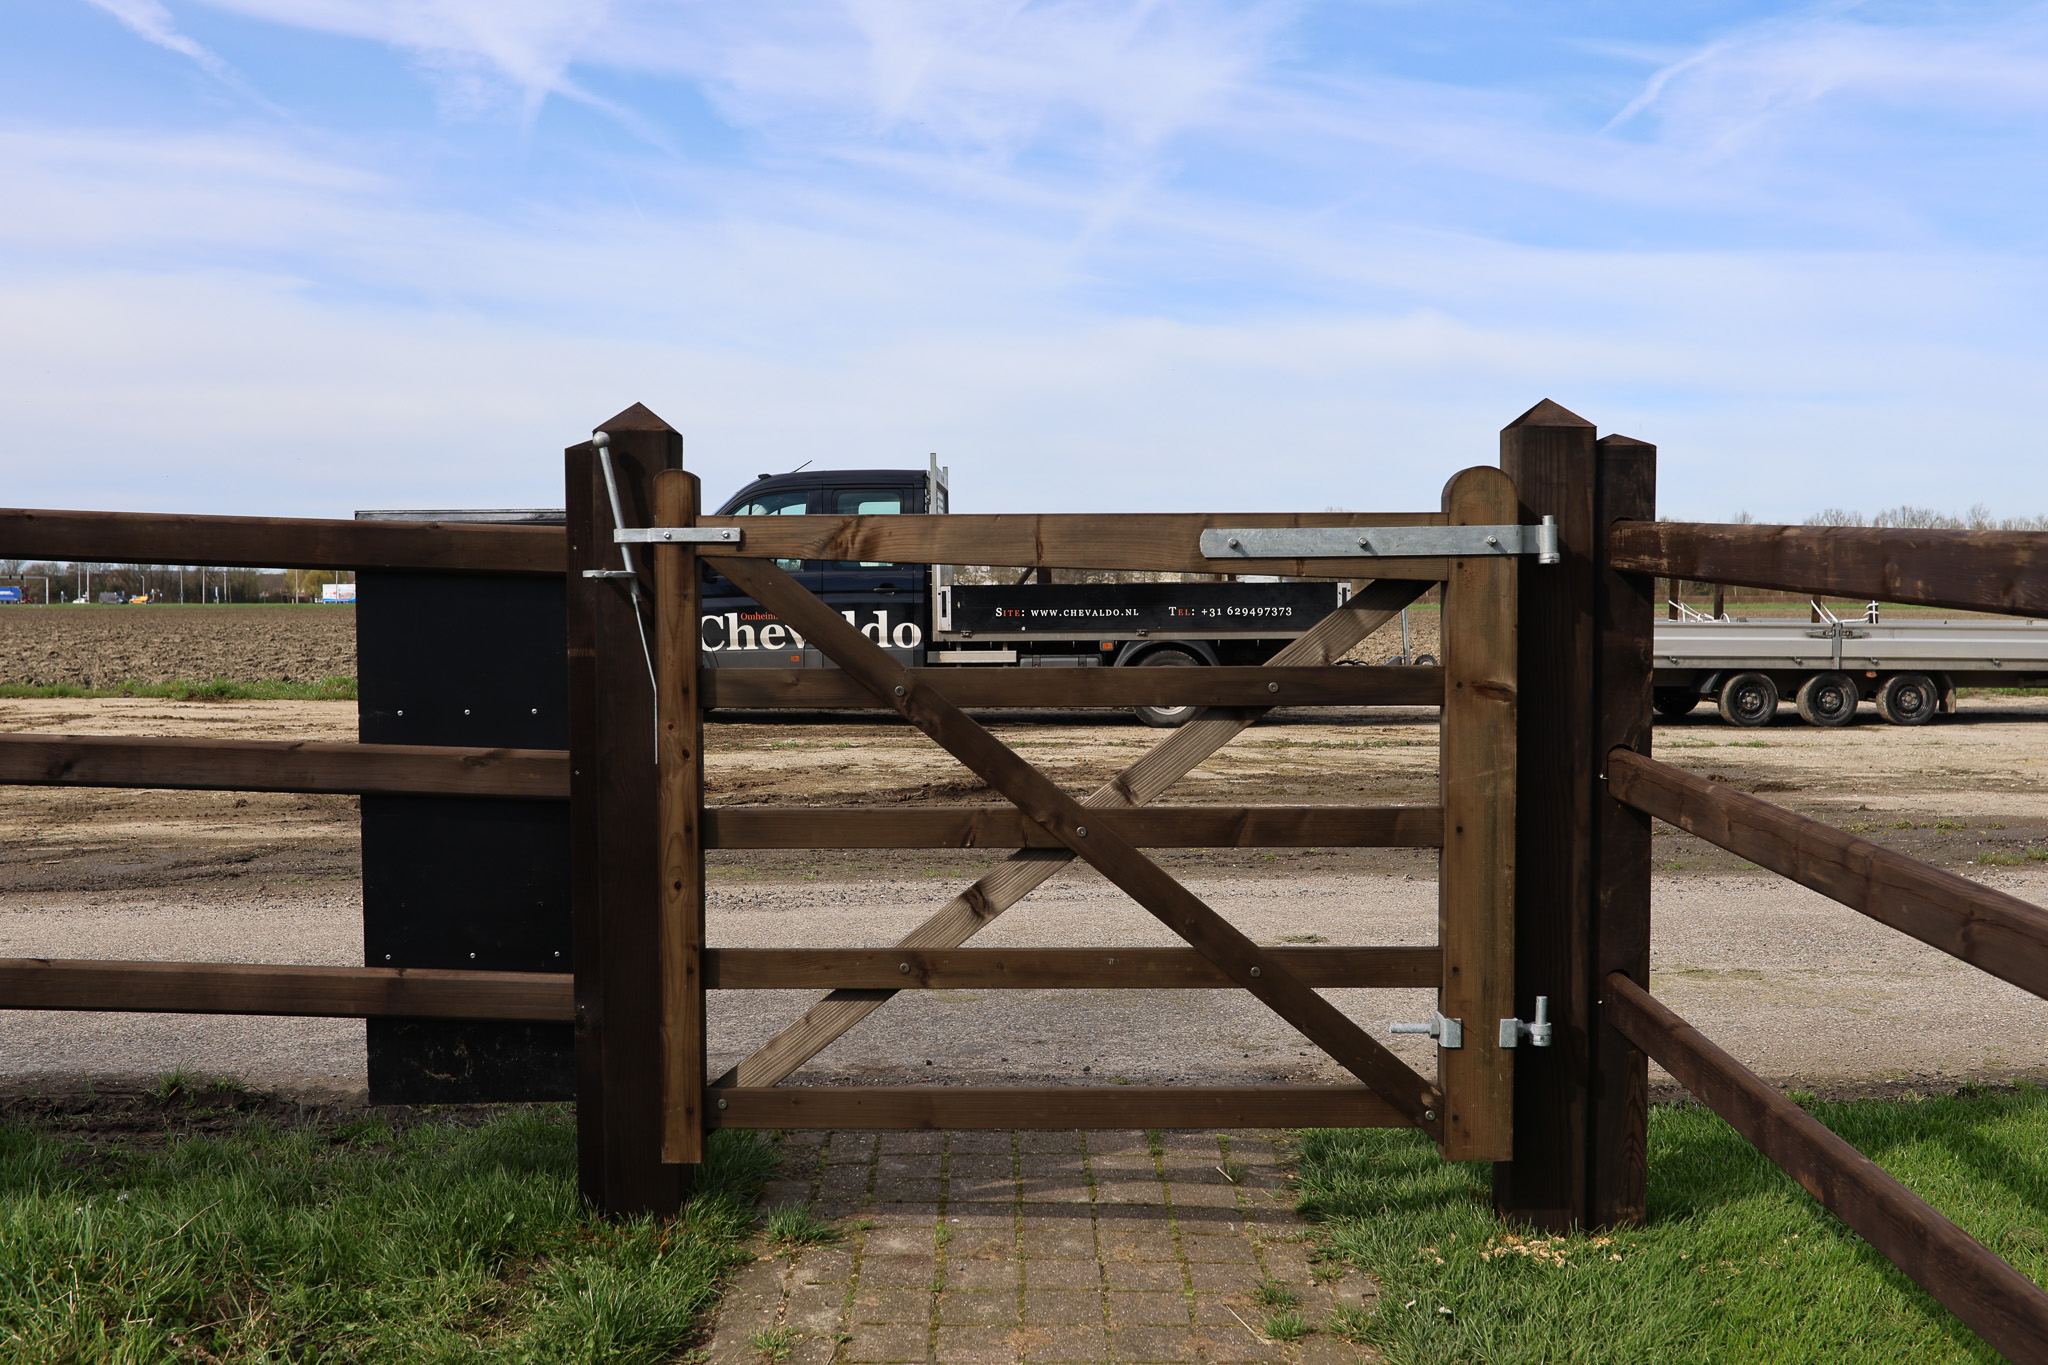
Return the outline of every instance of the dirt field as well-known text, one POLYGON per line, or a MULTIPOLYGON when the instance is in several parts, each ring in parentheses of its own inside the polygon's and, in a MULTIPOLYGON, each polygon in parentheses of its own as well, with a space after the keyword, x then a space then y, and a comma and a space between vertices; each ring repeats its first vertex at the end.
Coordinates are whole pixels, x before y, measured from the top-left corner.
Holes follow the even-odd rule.
MULTIPOLYGON (((1776 1079, 1837 1092, 2048 1076, 2048 1006, 1666 827, 1657 832, 1655 988, 1708 1033, 1776 1079)), ((353 798, 0 788, 0 956, 144 957, 285 962, 360 962, 360 879, 353 798)), ((1966 699, 1960 716, 1917 731, 1866 723, 1838 732, 1782 723, 1760 732, 1733 730, 1701 714, 1658 729, 1657 754, 2037 901, 2048 900, 2048 698, 1966 699)), ((1255 1003, 1228 993, 925 992, 899 1000, 817 1060, 800 1078, 927 1079, 926 1058, 966 1079, 1337 1078, 1330 1065, 1255 1003)), ((225 1071, 301 1094, 349 1096, 362 1086, 362 1028, 349 1022, 10 1014, 0 1035, 0 1078, 19 1086, 144 1078, 179 1065, 225 1071)), ((981 851, 713 854, 712 934, 719 944, 887 944, 997 859, 981 851)), ((1158 859, 1261 941, 1430 942, 1435 934, 1434 854, 1409 850, 1161 851, 1158 859)), ((715 801, 746 804, 949 803, 993 798, 932 746, 900 723, 760 713, 712 725, 707 770, 715 801)), ((1431 711, 1281 712, 1204 765, 1168 799, 1193 803, 1427 802, 1435 797, 1436 721, 1431 711)), ((343 738, 355 733, 350 703, 0 700, 0 731, 343 738)), ((984 943, 1170 943, 1155 923, 1086 868, 1071 868, 990 929, 984 943)), ((1086 790, 1134 760, 1159 737, 1122 717, 1067 713, 986 717, 999 734, 1073 790, 1086 790)), ((804 1007, 799 994, 714 996, 720 1061, 730 1060, 804 1007)), ((1391 1019, 1427 1017, 1426 993, 1345 991, 1334 996, 1380 1033, 1391 1019)), ((1402 1040, 1419 1065, 1429 1051, 1402 1040)))
POLYGON ((10 606, 0 610, 0 683, 107 687, 131 680, 153 682, 210 680, 312 682, 356 673, 353 607, 346 606, 149 606, 10 606))

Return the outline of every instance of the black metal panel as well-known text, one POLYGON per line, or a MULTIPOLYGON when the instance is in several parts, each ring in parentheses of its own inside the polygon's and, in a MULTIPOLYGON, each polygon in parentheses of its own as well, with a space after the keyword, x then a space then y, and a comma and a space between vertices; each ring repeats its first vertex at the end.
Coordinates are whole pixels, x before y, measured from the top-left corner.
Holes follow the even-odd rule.
MULTIPOLYGON (((363 742, 567 749, 566 582, 556 579, 363 572, 358 579, 359 734, 363 742)), ((567 972, 571 967, 569 803, 445 797, 366 796, 362 803, 365 962, 370 965, 567 972)), ((373 1103, 441 1103, 571 1099, 574 1095, 573 1037, 570 1025, 429 1020, 370 1020, 368 1026, 370 1095, 373 1103)))

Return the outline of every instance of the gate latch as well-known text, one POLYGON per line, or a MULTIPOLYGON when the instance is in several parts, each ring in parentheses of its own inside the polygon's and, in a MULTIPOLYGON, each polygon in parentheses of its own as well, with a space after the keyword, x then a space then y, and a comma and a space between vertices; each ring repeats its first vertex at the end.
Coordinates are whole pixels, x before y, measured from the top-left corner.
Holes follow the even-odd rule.
POLYGON ((1498 1045, 1502 1048, 1515 1048, 1525 1041, 1531 1046, 1541 1048, 1549 1047, 1552 1043, 1552 1027, 1547 1018, 1548 999, 1538 995, 1535 1002, 1534 1022, 1526 1023, 1517 1018, 1502 1019, 1499 1024, 1498 1045))
POLYGON ((1449 1049, 1462 1049, 1462 1019, 1448 1018, 1436 1012, 1432 1020, 1426 1023, 1395 1023, 1390 1026, 1392 1034, 1424 1034, 1438 1039, 1440 1048, 1449 1049))

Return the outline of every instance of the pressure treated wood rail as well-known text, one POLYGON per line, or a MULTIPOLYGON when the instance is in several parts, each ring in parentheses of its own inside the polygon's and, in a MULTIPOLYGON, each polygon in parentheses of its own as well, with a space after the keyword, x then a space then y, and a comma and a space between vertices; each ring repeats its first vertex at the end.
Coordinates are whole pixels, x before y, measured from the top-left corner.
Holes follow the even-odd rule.
POLYGON ((172 737, 134 738, 33 734, 0 734, 0 784, 318 793, 442 795, 561 801, 570 794, 567 752, 310 741, 267 741, 172 737))
POLYGON ((558 575, 564 573, 566 538, 562 527, 452 523, 221 516, 0 508, 0 544, 10 558, 253 568, 336 569, 558 575))
MULTIPOLYGON (((1438 706, 1443 700, 1443 670, 1434 666, 1216 667, 1191 668, 1093 667, 1051 669, 965 665, 908 670, 916 680, 961 707, 1109 707, 1438 706)), ((706 669, 701 674, 702 705, 712 708, 879 708, 875 697, 838 669, 706 669)))
POLYGON ((339 966, 303 966, 186 962, 0 959, 0 1009, 236 1014, 299 1017, 424 1017, 565 1022, 574 1018, 571 978, 568 974, 339 966))
MULTIPOLYGON (((744 949, 703 949, 703 978, 706 989, 750 990, 783 989, 868 990, 933 989, 1225 989, 1233 982, 1193 949, 1146 948, 1120 949, 1030 948, 744 949)), ((1428 987, 1436 985, 1441 974, 1442 951, 1433 945, 1408 947, 1278 947, 1267 951, 1306 985, 1316 988, 1369 987, 1428 987)))

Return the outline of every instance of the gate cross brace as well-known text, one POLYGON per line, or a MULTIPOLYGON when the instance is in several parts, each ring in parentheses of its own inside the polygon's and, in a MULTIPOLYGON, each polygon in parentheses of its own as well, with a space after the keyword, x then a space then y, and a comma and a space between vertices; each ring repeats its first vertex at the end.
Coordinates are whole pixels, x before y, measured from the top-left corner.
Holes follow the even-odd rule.
POLYGON ((809 637, 818 648, 885 704, 895 709, 1180 936, 1239 986, 1247 990, 1426 1132, 1442 1134, 1441 1093, 1128 842, 1100 824, 1089 827, 1087 809, 940 694, 916 678, 773 563, 717 556, 709 562, 750 596, 809 637))
MULTIPOLYGON (((1150 802, 1263 716, 1268 708, 1207 708, 1082 801, 1088 809, 1136 807, 1150 802)), ((908 949, 948 949, 958 947, 1074 859, 1066 849, 1019 849, 901 939, 895 946, 908 949)), ((831 992, 713 1082, 718 1087, 763 1087, 778 1084, 898 993, 887 989, 839 989, 831 992)), ((1433 586, 1429 581, 1387 580, 1368 582, 1351 599, 1272 657, 1268 667, 1315 665, 1334 662, 1433 586)))

